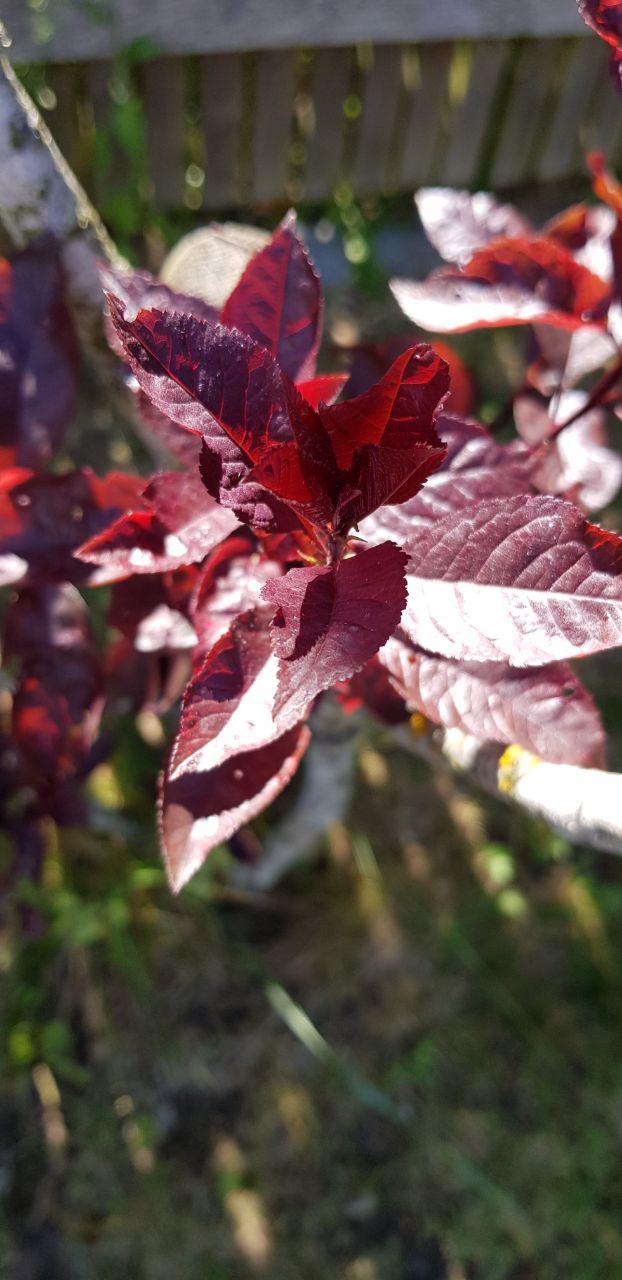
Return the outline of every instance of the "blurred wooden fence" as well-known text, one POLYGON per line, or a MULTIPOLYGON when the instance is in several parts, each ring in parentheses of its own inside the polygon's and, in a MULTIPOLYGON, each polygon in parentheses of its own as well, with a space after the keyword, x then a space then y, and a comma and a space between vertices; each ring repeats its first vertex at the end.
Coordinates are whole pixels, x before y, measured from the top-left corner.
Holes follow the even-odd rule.
POLYGON ((324 199, 345 183, 358 195, 405 192, 427 183, 503 188, 532 180, 559 180, 583 173, 585 150, 599 146, 614 165, 622 156, 622 106, 609 81, 606 48, 581 23, 572 0, 436 0, 433 5, 408 0, 258 0, 82 0, 5 0, 4 19, 13 41, 10 52, 16 62, 46 65, 38 97, 53 133, 86 187, 98 198, 98 186, 122 188, 132 157, 117 122, 130 97, 139 113, 146 143, 143 182, 158 206, 221 209, 324 199))

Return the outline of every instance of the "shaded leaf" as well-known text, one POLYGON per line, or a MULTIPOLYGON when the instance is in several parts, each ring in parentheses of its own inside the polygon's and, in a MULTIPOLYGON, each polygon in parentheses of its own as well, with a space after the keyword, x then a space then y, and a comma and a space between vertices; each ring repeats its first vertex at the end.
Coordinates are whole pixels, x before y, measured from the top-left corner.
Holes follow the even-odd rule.
POLYGON ((13 736, 26 764, 30 779, 38 794, 52 803, 54 790, 61 780, 73 774, 83 761, 98 722, 98 704, 102 690, 101 671, 85 604, 74 587, 64 584, 23 589, 7 609, 3 649, 5 662, 17 664, 19 681, 13 698, 12 726, 13 736))
POLYGON ((267 584, 262 596, 277 607, 272 626, 273 644, 279 657, 278 684, 274 705, 276 713, 290 723, 303 716, 316 695, 336 682, 350 677, 373 656, 399 623, 405 601, 404 553, 391 543, 387 542, 332 565, 290 570, 286 575, 267 584))

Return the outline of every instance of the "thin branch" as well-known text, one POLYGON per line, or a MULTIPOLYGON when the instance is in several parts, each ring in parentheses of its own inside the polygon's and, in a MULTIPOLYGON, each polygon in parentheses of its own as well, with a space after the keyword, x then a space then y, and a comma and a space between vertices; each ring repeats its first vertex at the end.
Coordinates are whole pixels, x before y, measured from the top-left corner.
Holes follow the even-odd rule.
POLYGON ((584 404, 582 405, 566 419, 556 425, 554 431, 550 433, 548 439, 554 439, 564 430, 592 409, 602 404, 606 396, 622 377, 622 355, 610 370, 606 371, 593 388, 584 404))
POLYGON ((435 765, 442 764, 464 774, 493 795, 518 804, 527 811, 544 819, 571 842, 622 856, 622 775, 601 770, 544 762, 518 746, 503 748, 493 743, 482 743, 456 729, 444 730, 430 727, 419 736, 405 726, 400 726, 392 732, 394 740, 404 749, 435 765))

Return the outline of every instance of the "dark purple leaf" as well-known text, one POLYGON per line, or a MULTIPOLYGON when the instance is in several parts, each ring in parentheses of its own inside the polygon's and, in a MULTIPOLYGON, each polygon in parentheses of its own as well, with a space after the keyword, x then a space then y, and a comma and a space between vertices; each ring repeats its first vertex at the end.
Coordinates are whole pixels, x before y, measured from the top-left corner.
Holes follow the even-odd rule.
POLYGON ((5 622, 4 661, 17 664, 19 675, 13 702, 13 736, 25 762, 32 784, 40 795, 50 795, 61 780, 73 774, 84 757, 97 725, 101 690, 101 671, 84 602, 74 587, 65 584, 23 589, 8 608, 5 622))

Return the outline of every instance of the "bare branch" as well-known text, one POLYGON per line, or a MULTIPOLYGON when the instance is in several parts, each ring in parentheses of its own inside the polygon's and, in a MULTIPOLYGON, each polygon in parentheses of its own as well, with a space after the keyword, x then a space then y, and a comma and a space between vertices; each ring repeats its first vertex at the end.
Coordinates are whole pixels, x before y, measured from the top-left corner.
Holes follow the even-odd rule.
POLYGON ((466 775, 490 793, 520 805, 529 812, 544 819, 571 842, 622 855, 622 775, 605 771, 544 762, 517 745, 502 749, 497 744, 480 742, 456 729, 447 730, 428 728, 419 735, 406 726, 399 726, 393 733, 393 738, 401 747, 433 764, 442 763, 466 775))
POLYGON ((303 764, 303 782, 291 811, 273 828, 265 842, 261 859, 256 866, 237 868, 234 878, 236 884, 268 891, 293 867, 313 856, 319 841, 333 823, 342 822, 350 802, 353 786, 356 738, 359 725, 355 717, 345 718, 341 709, 332 698, 323 697, 311 719, 313 738, 303 764))

